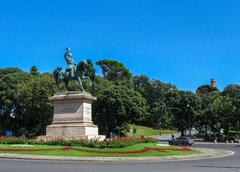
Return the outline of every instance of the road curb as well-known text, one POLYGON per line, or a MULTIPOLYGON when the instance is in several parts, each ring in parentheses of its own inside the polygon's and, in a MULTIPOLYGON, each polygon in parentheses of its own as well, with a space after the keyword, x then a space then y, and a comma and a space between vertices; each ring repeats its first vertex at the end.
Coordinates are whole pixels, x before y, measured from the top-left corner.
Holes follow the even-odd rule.
POLYGON ((240 143, 232 143, 218 142, 217 143, 211 142, 195 142, 193 143, 198 144, 211 145, 240 145, 240 143))
POLYGON ((149 157, 81 157, 61 156, 56 156, 36 155, 30 155, 16 154, 4 153, 0 153, 0 158, 9 159, 13 159, 32 160, 38 160, 59 161, 76 161, 97 162, 159 162, 164 161, 162 162, 169 161, 178 161, 197 160, 206 159, 219 158, 233 155, 234 153, 233 151, 218 149, 217 149, 195 148, 201 152, 200 154, 180 155, 173 156, 169 156, 149 157))

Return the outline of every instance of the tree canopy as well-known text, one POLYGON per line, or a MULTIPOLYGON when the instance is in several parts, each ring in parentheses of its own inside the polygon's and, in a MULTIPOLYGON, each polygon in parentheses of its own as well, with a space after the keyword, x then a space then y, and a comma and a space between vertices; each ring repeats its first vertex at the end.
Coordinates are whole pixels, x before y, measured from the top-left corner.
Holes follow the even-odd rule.
MULTIPOLYGON (((97 75, 95 70, 93 61, 90 59, 86 60, 88 65, 87 74, 94 83, 91 87, 87 82, 83 82, 85 89, 98 98, 93 104, 93 121, 99 126, 100 134, 105 134, 109 136, 111 132, 116 132, 116 127, 122 131, 126 130, 128 124, 136 124, 148 126, 155 128, 173 128, 178 130, 184 135, 189 128, 194 128, 201 132, 204 131, 206 135, 210 132, 215 136, 220 134, 220 130, 224 129, 224 134, 228 134, 233 131, 238 131, 240 127, 240 85, 234 84, 227 85, 222 92, 217 87, 206 84, 199 86, 195 93, 191 91, 180 90, 173 84, 150 78, 145 75, 137 75, 133 76, 129 70, 122 63, 115 60, 107 59, 100 60, 95 63, 102 69, 102 75, 97 75)), ((47 99, 56 92, 56 86, 50 73, 40 73, 37 66, 32 66, 28 73, 16 67, 6 68, 0 68, 0 135, 3 135, 6 130, 13 130, 15 135, 24 135, 28 137, 32 137, 44 134, 46 126, 50 124, 52 120, 53 110, 53 104, 47 99)), ((79 86, 77 82, 73 81, 69 83, 70 90, 77 90, 79 86)), ((60 88, 64 87, 60 85, 60 88)))
POLYGON ((141 94, 134 90, 123 86, 111 86, 106 88, 105 88, 98 94, 98 98, 94 105, 94 109, 95 111, 94 116, 96 123, 98 123, 101 131, 105 133, 109 136, 111 131, 113 131, 117 126, 123 128, 124 124, 131 123, 136 123, 139 119, 140 121, 142 117, 146 112, 146 103, 144 98, 142 98, 141 94))
POLYGON ((107 79, 112 81, 123 80, 127 80, 131 79, 132 75, 129 71, 124 65, 124 64, 115 60, 108 59, 104 59, 96 62, 96 64, 100 66, 102 70, 103 77, 107 79))

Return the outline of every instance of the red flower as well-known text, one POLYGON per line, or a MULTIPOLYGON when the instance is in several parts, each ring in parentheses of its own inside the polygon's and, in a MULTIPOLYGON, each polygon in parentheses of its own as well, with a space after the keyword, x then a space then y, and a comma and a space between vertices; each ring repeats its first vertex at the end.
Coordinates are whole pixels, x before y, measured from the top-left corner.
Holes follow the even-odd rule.
POLYGON ((74 150, 72 149, 74 148, 69 147, 65 147, 61 149, 64 151, 74 150))

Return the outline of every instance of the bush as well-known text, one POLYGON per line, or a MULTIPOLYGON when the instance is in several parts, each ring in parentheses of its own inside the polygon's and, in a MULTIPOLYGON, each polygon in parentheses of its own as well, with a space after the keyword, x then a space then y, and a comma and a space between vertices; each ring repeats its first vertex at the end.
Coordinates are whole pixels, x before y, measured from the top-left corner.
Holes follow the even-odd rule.
POLYGON ((212 141, 216 140, 216 136, 212 134, 207 134, 209 135, 204 135, 203 137, 204 141, 214 142, 212 141))
POLYGON ((0 140, 0 144, 35 144, 36 141, 34 140, 28 139, 24 137, 1 137, 0 140))
POLYGON ((155 139, 149 137, 145 137, 141 136, 142 137, 123 137, 115 139, 109 140, 100 141, 96 140, 58 140, 44 141, 40 141, 29 139, 27 139, 23 137, 4 137, 0 138, 0 144, 24 144, 43 145, 52 145, 71 146, 79 146, 93 148, 121 148, 132 145, 142 143, 155 143, 159 142, 155 139))

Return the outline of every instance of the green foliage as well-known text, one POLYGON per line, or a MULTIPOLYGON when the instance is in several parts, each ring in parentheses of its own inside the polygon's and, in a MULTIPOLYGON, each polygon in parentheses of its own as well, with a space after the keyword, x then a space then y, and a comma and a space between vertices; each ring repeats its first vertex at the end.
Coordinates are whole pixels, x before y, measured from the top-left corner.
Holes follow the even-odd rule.
POLYGON ((0 137, 0 144, 36 144, 36 141, 31 139, 28 139, 24 137, 0 137))
POLYGON ((240 85, 239 85, 229 84, 231 85, 227 85, 222 92, 222 95, 227 96, 231 98, 233 98, 240 99, 240 85))
POLYGON ((51 145, 70 146, 79 146, 93 148, 121 148, 137 144, 142 143, 155 143, 159 142, 155 139, 148 137, 144 137, 140 136, 142 137, 125 137, 109 140, 100 141, 96 140, 83 140, 85 139, 79 140, 62 140, 40 141, 35 140, 31 139, 28 139, 24 137, 8 137, 0 138, 0 144, 23 144, 42 145, 51 145))
POLYGON ((128 123, 137 122, 137 120, 142 118, 142 117, 146 112, 146 103, 144 98, 142 98, 141 94, 140 94, 132 89, 122 86, 109 86, 111 87, 107 87, 101 91, 98 95, 98 99, 97 100, 94 104, 94 118, 100 129, 100 131, 106 133, 108 136, 112 130, 113 132, 116 127, 116 126, 123 127, 124 123, 128 123))
POLYGON ((197 90, 197 94, 200 96, 201 100, 201 111, 199 115, 195 118, 196 122, 195 126, 200 130, 204 128, 206 133, 204 134, 207 135, 207 130, 210 130, 216 138, 216 135, 220 135, 220 130, 223 129, 225 134, 228 134, 228 131, 233 128, 240 128, 238 127, 239 115, 238 108, 240 104, 239 99, 239 86, 237 85, 229 85, 225 87, 222 93, 219 90, 213 89, 210 85, 207 87, 202 86, 198 88, 209 88, 204 91, 199 91, 200 89, 197 90))
POLYGON ((20 69, 16 67, 9 67, 5 68, 0 68, 0 75, 3 76, 5 74, 17 74, 22 73, 24 72, 20 69))
POLYGON ((151 84, 149 79, 148 77, 144 75, 139 75, 141 76, 134 76, 133 79, 134 88, 144 96, 142 97, 148 98, 148 93, 149 93, 151 88, 151 84))
POLYGON ((102 73, 104 77, 105 78, 112 81, 123 80, 127 80, 131 79, 132 75, 129 71, 122 63, 115 60, 105 59, 104 60, 100 60, 95 63, 100 66, 102 70, 102 73))
POLYGON ((17 90, 17 85, 22 82, 24 82, 28 79, 26 79, 26 74, 21 71, 20 69, 16 68, 6 68, 0 70, 0 84, 1 82, 0 89, 0 110, 1 114, 6 115, 10 115, 12 111, 16 104, 16 99, 15 94, 17 90))
POLYGON ((210 86, 212 85, 204 84, 206 85, 203 85, 199 87, 198 88, 196 91, 197 94, 208 94, 215 91, 219 91, 218 88, 214 87, 210 86))
POLYGON ((156 128, 169 128, 171 125, 170 120, 171 122, 171 113, 168 112, 170 111, 165 111, 160 107, 166 105, 167 95, 168 92, 174 89, 176 89, 176 86, 172 85, 169 83, 164 83, 158 80, 149 80, 148 76, 143 75, 139 75, 141 76, 135 76, 133 77, 133 81, 134 89, 141 93, 143 97, 147 100, 147 108, 149 113, 146 113, 142 121, 141 122, 142 124, 156 128))
POLYGON ((96 76, 94 81, 93 84, 91 93, 96 96, 98 97, 98 95, 102 94, 102 91, 106 88, 108 88, 114 85, 114 83, 102 77, 96 76))
POLYGON ((33 75, 38 75, 39 74, 37 66, 32 66, 30 70, 30 74, 33 75))
POLYGON ((235 114, 236 108, 234 107, 232 102, 230 98, 229 97, 225 97, 219 96, 220 97, 216 98, 210 106, 210 111, 209 116, 210 114, 209 123, 211 130, 215 133, 219 133, 220 129, 224 129, 225 134, 228 134, 229 129, 231 129, 231 127, 234 123, 235 125, 237 121, 235 121, 235 114))
MULTIPOLYGON (((87 74, 93 82, 93 86, 90 86, 88 82, 83 81, 84 88, 99 99, 93 105, 93 117, 94 123, 98 125, 100 129, 100 133, 109 136, 110 132, 122 133, 128 129, 128 124, 133 124, 148 126, 157 129, 167 129, 171 128, 180 130, 183 134, 188 127, 193 127, 200 131, 205 131, 206 135, 208 130, 214 135, 219 135, 220 129, 224 129, 224 133, 228 135, 230 130, 240 131, 240 86, 232 84, 226 86, 222 92, 216 88, 206 84, 198 87, 195 94, 191 92, 178 90, 175 85, 157 80, 149 79, 146 75, 133 76, 123 64, 117 61, 105 59, 97 61, 97 65, 101 67, 103 73, 103 77, 97 76, 92 61, 88 58, 87 74)), ((7 130, 13 130, 15 135, 24 135, 28 137, 45 134, 45 128, 52 120, 53 108, 51 102, 47 99, 57 91, 53 79, 48 73, 43 74, 38 72, 37 66, 32 66, 29 72, 24 72, 18 68, 0 68, 0 136, 7 130)), ((70 90, 78 90, 79 86, 77 82, 71 81, 69 84, 70 90)), ((62 84, 59 88, 63 88, 62 84)))
POLYGON ((170 91, 167 96, 168 105, 171 107, 177 108, 176 110, 172 110, 173 118, 172 124, 181 131, 181 134, 184 135, 184 132, 187 128, 192 127, 194 117, 199 113, 200 106, 200 98, 195 94, 189 91, 185 91, 173 90, 174 91, 170 91), (192 126, 189 126, 189 122, 190 124, 192 126))
POLYGON ((18 68, 2 68, 4 69, 0 69, 0 115, 0 135, 6 130, 12 129, 14 127, 15 123, 14 117, 15 115, 17 103, 16 97, 16 93, 18 89, 19 84, 27 82, 27 81, 29 77, 28 75, 18 68))
POLYGON ((44 134, 46 126, 50 124, 52 120, 53 108, 52 103, 47 99, 55 93, 56 89, 53 79, 49 74, 42 74, 32 78, 26 83, 19 85, 18 89, 16 94, 17 98, 16 114, 15 119, 19 122, 15 129, 18 129, 25 135, 29 137, 44 134))
POLYGON ((152 138, 142 137, 125 137, 121 138, 101 141, 95 140, 73 140, 67 141, 61 140, 49 141, 41 142, 41 144, 49 145, 53 145, 70 146, 79 146, 93 148, 121 148, 137 144, 142 143, 157 143, 158 141, 152 138))

